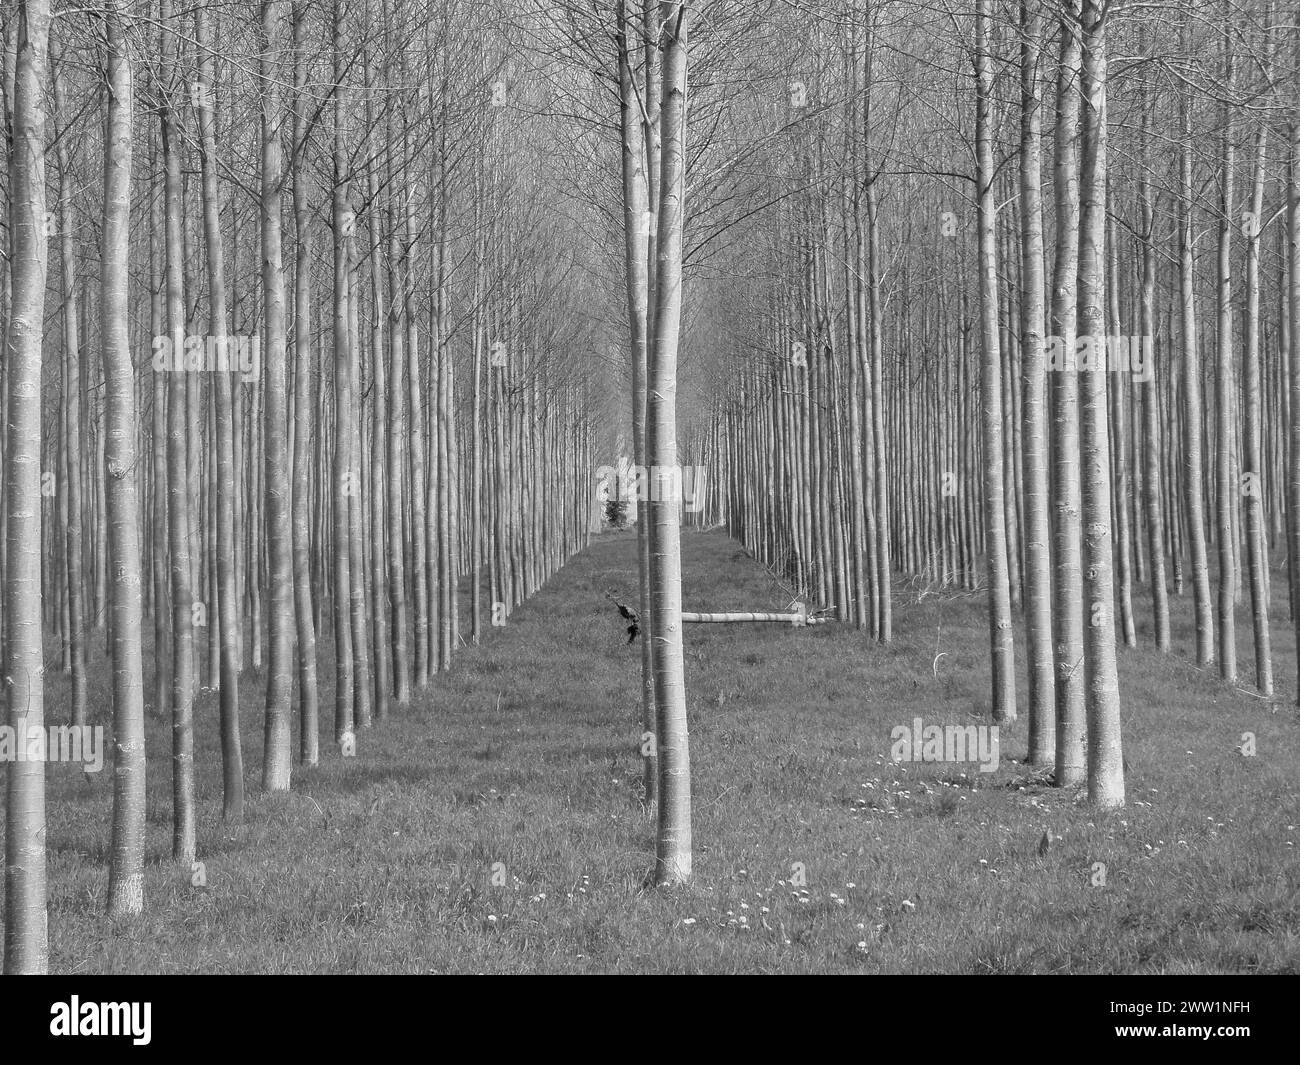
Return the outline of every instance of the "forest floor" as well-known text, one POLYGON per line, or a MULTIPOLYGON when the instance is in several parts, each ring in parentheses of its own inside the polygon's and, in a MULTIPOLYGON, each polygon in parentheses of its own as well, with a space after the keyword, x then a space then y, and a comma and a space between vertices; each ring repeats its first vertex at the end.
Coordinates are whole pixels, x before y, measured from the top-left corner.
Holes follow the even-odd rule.
MULTIPOLYGON (((653 858, 654 823, 641 802, 638 705, 640 655, 605 592, 635 602, 635 536, 605 534, 419 696, 359 738, 357 757, 342 759, 332 744, 331 649, 321 646, 322 765, 296 772, 290 794, 260 792, 262 678, 249 671, 241 688, 248 813, 238 827, 220 823, 220 763, 215 696, 205 691, 197 708, 199 851, 207 886, 170 861, 170 726, 151 715, 146 915, 114 928, 104 916, 112 775, 51 764, 48 821, 52 972, 747 972, 1172 973, 1300 971, 1300 720, 1294 707, 1295 640, 1285 617, 1285 572, 1275 571, 1274 637, 1280 696, 1270 703, 1250 694, 1249 610, 1239 612, 1243 688, 1235 690, 1191 662, 1190 602, 1176 599, 1174 654, 1151 651, 1146 595, 1138 596, 1140 649, 1120 652, 1128 807, 1098 815, 1076 790, 1053 789, 1024 765, 1025 723, 1001 727, 1000 766, 890 761, 893 729, 913 722, 988 725, 989 664, 985 597, 895 591, 894 643, 879 647, 849 626, 689 625, 686 652, 694 813, 694 883, 678 890, 643 889, 653 858), (1255 756, 1241 753, 1245 732, 1255 734, 1255 756)), ((787 600, 765 571, 720 532, 683 536, 686 609, 782 609, 787 600)), ((92 667, 92 707, 107 721, 109 671, 98 640, 92 667)), ((49 719, 67 720, 67 679, 50 671, 49 719)), ((1021 703, 1025 693, 1022 630, 1016 633, 1021 703)))

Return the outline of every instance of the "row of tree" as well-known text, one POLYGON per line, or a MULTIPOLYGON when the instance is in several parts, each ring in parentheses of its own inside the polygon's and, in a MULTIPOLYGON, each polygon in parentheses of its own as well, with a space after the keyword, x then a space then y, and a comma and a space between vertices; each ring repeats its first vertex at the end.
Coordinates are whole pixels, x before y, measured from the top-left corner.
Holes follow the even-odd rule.
MULTIPOLYGON (((485 10, 407 0, 380 3, 271 1, 213 9, 121 0, 51 16, 49 0, 26 0, 3 23, 10 180, 2 206, 8 241, 0 316, 5 324, 3 626, 10 726, 43 729, 47 653, 70 675, 70 723, 99 722, 88 679, 102 645, 111 662, 114 796, 107 909, 117 918, 144 908, 146 712, 171 720, 173 858, 187 869, 197 856, 196 709, 214 691, 222 752, 222 816, 237 822, 246 802, 240 720, 260 698, 264 727, 260 782, 268 792, 289 789, 293 763, 318 763, 321 700, 333 700, 333 738, 340 757, 356 755, 363 731, 419 696, 467 643, 477 643, 600 529, 591 480, 604 399, 598 374, 599 324, 588 315, 583 232, 550 206, 536 163, 544 152, 516 99, 502 28, 485 10)), ((5 969, 21 973, 46 969, 44 764, 26 761, 7 766, 5 969)))
MULTIPOLYGON (((520 0, 496 9, 449 0, 270 0, 190 11, 169 0, 116 0, 51 16, 49 0, 21 0, 2 24, 8 163, 0 315, 4 328, 3 636, 10 724, 41 726, 48 651, 70 676, 70 721, 90 721, 88 667, 102 640, 112 661, 116 766, 109 909, 120 916, 142 909, 146 706, 172 722, 174 858, 195 860, 194 705, 213 688, 221 727, 225 817, 243 813, 240 677, 256 676, 264 717, 262 786, 288 789, 294 759, 319 759, 319 701, 330 698, 340 755, 521 603, 598 528, 595 476, 621 427, 653 487, 637 529, 642 683, 636 740, 656 818, 656 882, 673 885, 691 876, 690 772, 681 609, 679 460, 707 469, 702 524, 725 526, 800 596, 881 642, 892 640, 898 577, 987 591, 994 717, 1017 718, 1013 633, 1021 610, 1025 639, 1029 759, 1106 808, 1124 803, 1116 642, 1172 647, 1170 595, 1191 584, 1197 661, 1237 681, 1234 605, 1250 594, 1257 688, 1271 695, 1268 548, 1286 539, 1293 605, 1300 588, 1300 42, 1293 19, 1264 0, 1235 6, 1184 0, 1156 27, 1144 8, 1083 0, 988 0, 945 14, 874 0, 807 6, 722 0, 520 0)), ((6 968, 45 968, 43 765, 7 767, 6 968)))
POLYGON ((1029 762, 1054 767, 1058 785, 1085 782, 1099 807, 1124 803, 1116 641, 1172 649, 1170 595, 1191 584, 1196 662, 1238 682, 1236 608, 1248 593, 1257 691, 1274 694, 1269 622, 1269 550, 1286 540, 1292 604, 1298 587, 1300 332, 1300 40, 1293 17, 1265 1, 1242 6, 1184 2, 1158 27, 1143 8, 1078 0, 983 3, 941 28, 897 5, 851 3, 789 22, 789 121, 766 154, 770 202, 732 249, 736 260, 763 263, 711 284, 723 361, 699 447, 722 481, 714 515, 799 592, 887 641, 890 584, 897 571, 939 585, 973 587, 980 574, 988 596, 994 718, 1017 718, 1013 636, 1021 610, 1027 659, 1029 762), (1149 625, 1138 614, 1143 588, 1150 604, 1149 625))

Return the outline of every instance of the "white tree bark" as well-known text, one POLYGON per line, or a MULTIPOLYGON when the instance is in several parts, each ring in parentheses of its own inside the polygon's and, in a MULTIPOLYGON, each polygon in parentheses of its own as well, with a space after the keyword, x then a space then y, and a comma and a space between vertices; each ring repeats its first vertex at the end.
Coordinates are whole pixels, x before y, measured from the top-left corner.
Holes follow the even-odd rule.
MULTIPOLYGON (((7 723, 21 737, 44 727, 43 656, 41 626, 41 467, 40 396, 43 316, 47 262, 45 215, 45 126, 44 103, 50 17, 48 0, 19 0, 9 201, 12 234, 11 299, 5 353, 8 407, 4 486, 7 495, 5 584, 7 723)), ((45 974, 48 963, 45 836, 45 761, 23 759, 7 766, 5 872, 6 905, 4 970, 10 974, 45 974)))
MULTIPOLYGON (((686 158, 687 62, 689 10, 683 2, 662 4, 664 45, 663 90, 661 113, 661 168, 653 352, 649 362, 647 456, 652 478, 677 470, 676 413, 677 359, 682 307, 682 272, 686 158)), ((681 612, 680 509, 676 500, 650 500, 651 624, 655 645, 654 664, 657 752, 659 762, 655 882, 661 886, 684 882, 691 877, 692 862, 690 767, 681 612)))

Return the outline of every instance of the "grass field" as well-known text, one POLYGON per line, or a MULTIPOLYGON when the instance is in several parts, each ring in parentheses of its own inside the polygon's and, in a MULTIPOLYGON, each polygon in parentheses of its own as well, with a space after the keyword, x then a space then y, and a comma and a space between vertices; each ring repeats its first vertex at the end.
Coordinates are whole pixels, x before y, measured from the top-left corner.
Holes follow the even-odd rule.
MULTIPOLYGON (((104 918, 112 768, 92 777, 67 764, 48 769, 51 972, 734 972, 1187 973, 1300 972, 1300 720, 1294 707, 1295 642, 1284 612, 1285 574, 1275 577, 1274 645, 1280 696, 1268 703, 1190 664, 1189 602, 1177 599, 1174 655, 1143 649, 1121 652, 1128 808, 1098 816, 1075 793, 1049 788, 1023 765, 1024 724, 1002 728, 1001 766, 989 774, 972 764, 890 763, 891 729, 921 716, 927 724, 989 724, 985 599, 897 591, 893 645, 877 647, 847 626, 689 626, 686 641, 694 804, 695 882, 672 892, 642 889, 653 855, 653 821, 641 804, 637 706, 639 658, 605 592, 635 601, 635 537, 605 534, 415 701, 361 737, 356 759, 341 759, 332 748, 332 651, 322 646, 322 766, 296 773, 290 795, 260 793, 262 677, 246 674, 242 694, 249 805, 243 825, 222 825, 215 697, 205 692, 198 706, 199 846, 207 887, 170 862, 169 723, 150 717, 149 846, 145 917, 115 928, 104 918), (1255 734, 1256 756, 1241 754, 1243 732, 1255 734)), ((786 604, 766 573, 721 533, 687 533, 683 544, 687 609, 780 608, 786 604)), ((108 669, 99 646, 91 669, 93 708, 108 721, 108 669)), ((66 720, 67 679, 50 673, 49 718, 66 720)), ((1241 612, 1243 678, 1250 678, 1248 613, 1241 612)))

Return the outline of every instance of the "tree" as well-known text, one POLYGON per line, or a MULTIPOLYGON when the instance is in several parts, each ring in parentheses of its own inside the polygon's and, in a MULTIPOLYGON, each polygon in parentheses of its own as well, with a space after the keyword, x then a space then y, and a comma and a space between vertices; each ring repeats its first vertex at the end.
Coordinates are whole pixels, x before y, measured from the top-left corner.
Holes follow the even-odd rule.
POLYGON ((1217 342, 1215 387, 1216 427, 1215 470, 1216 480, 1215 505, 1219 576, 1218 619, 1220 677, 1232 684, 1237 679, 1235 612, 1237 581, 1233 518, 1240 487, 1233 474, 1236 385, 1233 370, 1234 341, 1232 303, 1231 235, 1234 224, 1235 152, 1232 96, 1235 91, 1236 66, 1232 52, 1231 31, 1224 26, 1224 92, 1217 258, 1216 263, 1217 342))
POLYGON ((286 349, 285 298, 281 235, 282 169, 280 141, 282 116, 279 103, 279 47, 282 18, 280 0, 262 0, 262 26, 261 75, 263 86, 261 191, 263 292, 266 311, 266 460, 268 565, 270 581, 270 624, 264 748, 263 788, 272 791, 288 790, 290 783, 294 621, 288 438, 287 353, 286 349))
MULTIPOLYGON (((1146 461, 1144 487, 1155 639, 1158 649, 1166 653, 1170 647, 1170 618, 1165 563, 1165 538, 1162 484, 1161 411, 1156 367, 1152 367, 1150 379, 1143 391, 1143 446, 1146 461)), ((1140 207, 1140 319, 1142 336, 1155 338, 1156 330, 1156 209, 1153 191, 1151 146, 1152 136, 1149 96, 1144 82, 1140 96, 1141 118, 1138 198, 1140 207)))
MULTIPOLYGON (((632 420, 634 461, 639 469, 646 465, 646 405, 647 337, 650 295, 648 265, 649 250, 653 234, 646 177, 644 147, 625 0, 619 0, 617 11, 621 151, 626 263, 626 288, 632 364, 632 420)), ((643 780, 647 805, 657 800, 657 761, 655 751, 655 735, 653 641, 646 632, 641 640, 641 707, 643 731, 639 747, 643 761, 643 780)), ((649 618, 649 573, 650 524, 644 511, 638 515, 637 528, 639 583, 641 592, 638 617, 649 618)))
MULTIPOLYGON (((1296 94, 1288 116, 1288 167, 1286 188, 1287 206, 1286 252, 1288 268, 1286 276, 1286 313, 1289 319, 1289 422, 1290 446, 1287 474, 1287 488, 1290 507, 1290 561, 1293 595, 1300 595, 1300 575, 1296 572, 1300 564, 1300 94, 1296 94)), ((1293 622, 1300 637, 1300 610, 1293 610, 1293 622)), ((1296 67, 1294 88, 1300 92, 1300 62, 1296 67)), ((1297 663, 1300 667, 1300 641, 1297 645, 1297 663)), ((1297 690, 1297 705, 1300 705, 1300 684, 1297 690)))
MULTIPOLYGON (((5 600, 5 665, 8 727, 25 743, 34 730, 44 730, 44 669, 41 630, 41 444, 39 399, 42 363, 42 327, 47 265, 44 97, 47 79, 50 14, 48 0, 19 0, 13 98, 13 138, 9 183, 9 216, 13 227, 10 306, 6 337, 7 433, 5 444, 6 541, 5 600)), ((5 879, 6 916, 4 969, 7 974, 45 974, 48 962, 45 837, 45 768, 43 760, 15 761, 7 767, 5 879)))
MULTIPOLYGON (((1268 586, 1268 545, 1266 537, 1263 491, 1264 474, 1261 419, 1260 266, 1269 125, 1260 121, 1256 132, 1249 209, 1242 218, 1247 241, 1246 264, 1246 306, 1243 361, 1244 375, 1244 456, 1242 482, 1246 524, 1246 548, 1254 637, 1256 686, 1262 695, 1271 696, 1274 690, 1269 619, 1268 586)), ((1268 25, 1263 46, 1262 74, 1271 80, 1274 27, 1268 25)), ((1266 24, 1272 14, 1272 3, 1266 3, 1264 17, 1266 24)))
POLYGON ((294 147, 291 164, 291 189, 296 247, 294 285, 294 399, 291 519, 294 609, 296 633, 300 719, 299 761, 310 767, 319 763, 319 740, 316 629, 312 596, 310 534, 310 471, 309 432, 312 419, 311 374, 311 282, 312 238, 304 160, 308 135, 305 47, 306 5, 295 4, 292 11, 292 74, 294 97, 294 147))
POLYGON ((62 79, 56 72, 53 78, 59 183, 57 226, 60 245, 61 281, 60 295, 63 301, 64 350, 62 363, 67 459, 58 473, 61 493, 67 504, 63 512, 67 535, 64 561, 67 590, 67 648, 72 681, 71 723, 79 726, 88 723, 82 528, 83 500, 81 408, 82 321, 79 312, 79 294, 73 219, 74 179, 66 130, 57 127, 68 115, 62 79))
POLYGON ((1031 764, 1051 764, 1055 753, 1055 693, 1051 621, 1051 537, 1046 396, 1044 273, 1044 245, 1041 188, 1041 111, 1039 73, 1044 18, 1036 0, 1021 0, 1021 150, 1020 154, 1021 270, 1021 343, 1025 502, 1025 581, 1024 596, 1029 674, 1029 760, 1031 764))
POLYGON ((977 0, 975 61, 976 73, 976 143, 979 263, 982 353, 981 388, 983 446, 985 461, 984 519, 987 557, 990 638, 992 662, 992 710, 995 721, 1011 722, 1016 719, 1013 635, 1005 518, 1004 483, 1002 373, 999 331, 998 267, 995 236, 996 218, 992 115, 993 68, 989 42, 992 0, 977 0))
POLYGON ((1092 366, 1080 368, 1081 414, 1080 450, 1085 604, 1089 611, 1085 644, 1088 660, 1088 793, 1091 804, 1104 808, 1124 806, 1124 784, 1120 730, 1120 706, 1115 640, 1110 464, 1107 406, 1105 320, 1105 261, 1107 150, 1107 65, 1106 42, 1107 8, 1104 1, 1084 0, 1080 20, 1083 43, 1082 87, 1084 120, 1081 190, 1082 202, 1078 271, 1079 338, 1092 341, 1092 366))
POLYGON ((350 608, 352 589, 349 510, 350 498, 356 490, 357 473, 353 468, 354 413, 350 371, 349 296, 350 239, 355 229, 355 216, 349 203, 347 146, 348 94, 344 81, 346 73, 342 0, 333 0, 333 182, 331 219, 333 235, 333 333, 335 388, 335 461, 333 483, 333 613, 336 671, 335 739, 345 750, 355 742, 356 681, 353 656, 353 638, 350 608))
MULTIPOLYGON (((234 555, 234 504, 233 389, 230 370, 219 369, 215 376, 216 494, 216 551, 220 721, 223 754, 224 818, 237 822, 242 819, 244 794, 239 718, 237 633, 240 625, 235 586, 234 555)), ((196 13, 196 36, 201 52, 199 63, 199 129, 200 133, 204 235, 208 268, 209 306, 209 335, 219 352, 228 344, 228 317, 224 251, 220 223, 216 171, 216 85, 214 52, 208 13, 201 7, 196 13)), ((270 536, 277 536, 277 522, 269 522, 270 536)), ((270 494, 271 503, 275 506, 277 496, 270 494)))
MULTIPOLYGON (((1214 658, 1213 618, 1210 597, 1206 538, 1203 475, 1203 435, 1200 367, 1198 350, 1195 299, 1195 242, 1193 186, 1193 136, 1191 106, 1188 91, 1180 96, 1179 209, 1179 234, 1180 300, 1182 342, 1184 448, 1184 489, 1196 619, 1196 657, 1198 666, 1208 666, 1214 658)), ((1183 30, 1185 46, 1189 38, 1186 21, 1183 30)))
POLYGON ((109 102, 105 154, 102 298, 105 331, 104 364, 106 400, 105 476, 111 579, 114 730, 114 808, 107 912, 114 918, 139 914, 143 909, 146 797, 146 753, 142 651, 142 573, 138 526, 135 384, 128 323, 129 242, 133 140, 133 74, 126 35, 130 10, 125 0, 115 0, 107 13, 109 102))
POLYGON ((676 428, 677 359, 682 308, 682 262, 685 203, 687 76, 690 10, 685 3, 668 0, 661 6, 664 59, 660 126, 662 151, 654 316, 654 346, 648 362, 647 455, 651 479, 659 478, 660 487, 649 502, 651 631, 655 642, 654 665, 658 782, 655 882, 661 886, 689 881, 692 863, 690 769, 681 614, 680 505, 662 486, 669 483, 678 466, 676 428))
POLYGON ((1079 84, 1082 45, 1077 2, 1071 0, 1060 17, 1054 138, 1055 208, 1056 235, 1050 323, 1053 347, 1058 358, 1051 391, 1053 429, 1055 522, 1053 532, 1055 567, 1053 619, 1056 673, 1056 737, 1055 782, 1059 787, 1080 784, 1086 775, 1082 548, 1078 380, 1074 358, 1078 330, 1077 305, 1080 222, 1078 162, 1079 84))
MULTIPOLYGON (((189 867, 195 858, 195 781, 193 719, 194 680, 193 601, 189 502, 187 492, 186 373, 174 365, 168 371, 167 452, 168 537, 171 557, 172 655, 172 696, 173 859, 189 867)), ((171 0, 160 0, 159 80, 161 132, 164 166, 166 286, 166 321, 168 346, 174 357, 184 350, 185 334, 180 133, 175 108, 177 89, 176 57, 178 32, 171 0)))

